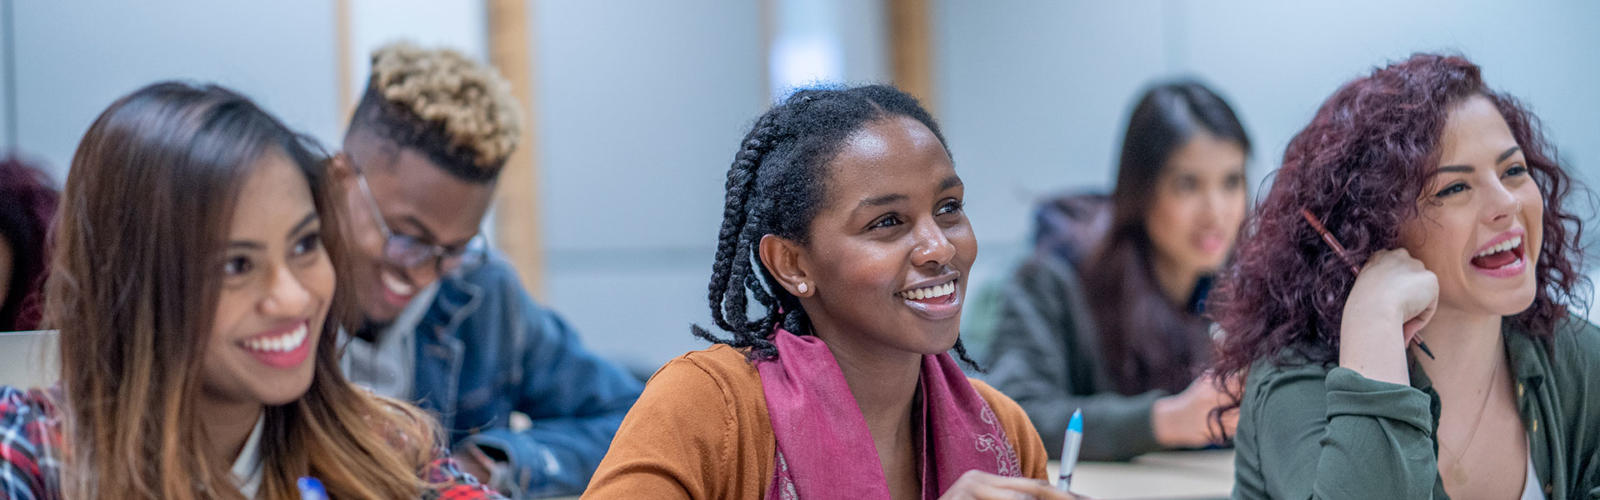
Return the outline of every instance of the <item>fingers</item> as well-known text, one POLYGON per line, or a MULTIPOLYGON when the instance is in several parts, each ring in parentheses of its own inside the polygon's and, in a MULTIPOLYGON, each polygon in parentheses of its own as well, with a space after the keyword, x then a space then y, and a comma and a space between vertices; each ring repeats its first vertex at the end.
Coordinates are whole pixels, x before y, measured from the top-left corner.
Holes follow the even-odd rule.
POLYGON ((941 498, 947 500, 967 499, 978 500, 1009 500, 1014 499, 1077 500, 1074 495, 1056 490, 1055 487, 1044 481, 1025 478, 1006 477, 976 470, 972 470, 963 474, 941 498))

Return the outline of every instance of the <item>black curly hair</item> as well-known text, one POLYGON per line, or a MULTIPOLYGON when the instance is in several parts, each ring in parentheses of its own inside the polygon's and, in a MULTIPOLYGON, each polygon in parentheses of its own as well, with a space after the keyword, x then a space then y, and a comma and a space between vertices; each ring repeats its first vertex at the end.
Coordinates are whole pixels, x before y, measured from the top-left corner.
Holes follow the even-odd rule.
MULTIPOLYGON (((796 335, 814 335, 812 325, 798 298, 787 292, 758 260, 757 251, 761 237, 771 234, 804 244, 808 243, 810 224, 824 200, 826 164, 832 161, 847 138, 870 123, 897 116, 909 117, 925 125, 949 151, 939 126, 915 98, 887 84, 843 88, 812 88, 800 90, 759 117, 744 138, 727 175, 725 207, 709 289, 710 308, 715 325, 732 334, 724 339, 697 325, 692 327, 693 335, 711 342, 747 349, 751 359, 775 359, 778 352, 769 337, 778 325, 796 335), (759 316, 750 318, 750 298, 758 304, 759 316)), ((960 360, 976 368, 959 339, 954 347, 960 360)))

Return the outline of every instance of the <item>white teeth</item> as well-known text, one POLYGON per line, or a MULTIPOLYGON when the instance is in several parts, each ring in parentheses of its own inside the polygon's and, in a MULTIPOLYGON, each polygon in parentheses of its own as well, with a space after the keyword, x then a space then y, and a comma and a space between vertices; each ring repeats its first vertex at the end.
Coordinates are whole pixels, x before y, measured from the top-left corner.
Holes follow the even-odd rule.
POLYGON ((402 296, 410 296, 414 291, 414 287, 405 283, 404 281, 388 272, 381 272, 380 278, 384 286, 392 293, 402 296))
POLYGON ((1518 236, 1486 249, 1473 257, 1482 257, 1509 250, 1519 247, 1522 243, 1522 236, 1518 236))
POLYGON ((912 300, 920 300, 941 297, 954 293, 956 288, 953 281, 944 284, 921 288, 899 293, 900 297, 912 300))
POLYGON ((245 346, 251 350, 267 352, 287 352, 299 348, 307 337, 307 325, 303 323, 290 332, 275 337, 251 339, 245 342, 245 346))

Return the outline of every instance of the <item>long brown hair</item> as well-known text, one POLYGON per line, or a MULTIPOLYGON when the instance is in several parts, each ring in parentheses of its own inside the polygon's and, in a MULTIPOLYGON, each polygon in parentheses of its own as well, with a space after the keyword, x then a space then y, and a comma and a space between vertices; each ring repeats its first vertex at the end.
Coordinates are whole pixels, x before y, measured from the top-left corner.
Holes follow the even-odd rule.
MULTIPOLYGON (((66 459, 61 483, 68 498, 241 498, 228 469, 207 458, 208 437, 193 404, 203 384, 201 366, 219 297, 221 263, 235 198, 259 157, 277 152, 291 159, 306 177, 323 226, 324 245, 336 269, 343 269, 346 249, 334 191, 316 147, 245 98, 222 87, 168 82, 147 86, 116 101, 95 120, 78 147, 67 179, 55 241, 54 269, 46 286, 46 320, 59 331, 66 459)), ((428 417, 406 404, 380 398, 352 386, 339 372, 338 328, 351 323, 351 287, 339 285, 314 358, 314 378, 307 392, 294 402, 266 408, 261 447, 263 466, 262 498, 296 498, 296 478, 316 475, 334 498, 414 498, 425 485, 418 474, 430 462, 438 437, 428 417)))
POLYGON ((1238 144, 1248 155, 1251 142, 1234 112, 1222 98, 1200 83, 1180 81, 1153 86, 1143 95, 1131 114, 1122 147, 1115 188, 1111 196, 1112 223, 1102 244, 1086 263, 1082 275, 1100 335, 1102 351, 1115 390, 1130 395, 1156 389, 1183 391, 1209 362, 1212 351, 1204 319, 1192 313, 1192 304, 1173 304, 1159 289, 1153 269, 1154 248, 1145 224, 1146 214, 1154 202, 1157 181, 1171 156, 1200 131, 1238 144))

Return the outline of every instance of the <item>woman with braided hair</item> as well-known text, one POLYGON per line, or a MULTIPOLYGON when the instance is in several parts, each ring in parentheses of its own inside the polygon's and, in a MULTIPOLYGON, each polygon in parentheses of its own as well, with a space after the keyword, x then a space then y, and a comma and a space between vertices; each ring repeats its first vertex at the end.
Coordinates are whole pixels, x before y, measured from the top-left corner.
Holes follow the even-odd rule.
POLYGON ((694 335, 719 345, 674 359, 657 372, 622 425, 585 496, 597 498, 830 498, 844 494, 865 498, 1071 498, 1044 483, 1047 456, 1036 432, 1018 405, 986 384, 966 378, 947 351, 968 360, 959 340, 959 318, 968 273, 976 255, 976 239, 962 208, 963 187, 936 123, 913 98, 890 86, 801 90, 759 118, 744 139, 727 176, 727 199, 708 296, 714 321, 727 337, 695 326, 694 335))

